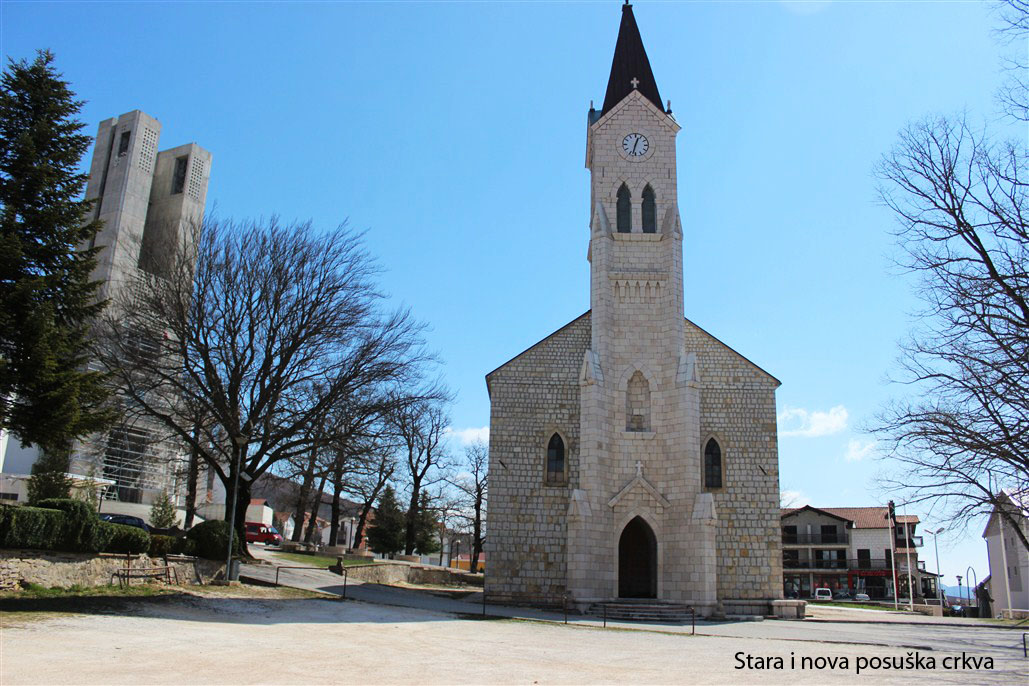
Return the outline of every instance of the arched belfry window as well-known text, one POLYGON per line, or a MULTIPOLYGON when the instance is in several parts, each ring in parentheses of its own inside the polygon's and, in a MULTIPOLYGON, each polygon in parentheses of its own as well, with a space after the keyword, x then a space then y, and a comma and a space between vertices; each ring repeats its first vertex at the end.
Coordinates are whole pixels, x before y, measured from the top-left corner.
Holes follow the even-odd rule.
POLYGON ((631 230, 631 199, 629 190, 624 182, 617 191, 616 224, 618 233, 629 233, 631 230))
POLYGON ((545 480, 547 484, 561 484, 565 482, 565 446, 563 441, 559 434, 555 433, 550 438, 547 449, 546 470, 545 480))
POLYGON ((715 489, 722 488, 723 479, 722 456, 721 448, 715 439, 711 438, 707 443, 704 450, 704 487, 708 489, 715 489))
POLYGON ((656 233, 656 207, 655 194, 649 183, 644 189, 642 193, 642 229, 644 233, 656 233))
POLYGON ((650 431, 650 394, 649 383, 640 371, 636 371, 629 380, 626 390, 626 431, 650 431))

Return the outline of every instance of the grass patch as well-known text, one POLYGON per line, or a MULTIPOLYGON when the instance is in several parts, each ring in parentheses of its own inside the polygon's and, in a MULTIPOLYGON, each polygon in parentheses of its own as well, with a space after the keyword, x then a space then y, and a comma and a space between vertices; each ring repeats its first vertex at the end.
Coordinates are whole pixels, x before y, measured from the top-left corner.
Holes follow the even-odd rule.
MULTIPOLYGON (((283 561, 287 561, 295 564, 323 568, 327 568, 336 564, 338 557, 313 554, 274 552, 270 554, 283 561)), ((380 562, 382 561, 370 558, 362 558, 358 559, 343 559, 344 566, 348 567, 361 566, 380 562)))

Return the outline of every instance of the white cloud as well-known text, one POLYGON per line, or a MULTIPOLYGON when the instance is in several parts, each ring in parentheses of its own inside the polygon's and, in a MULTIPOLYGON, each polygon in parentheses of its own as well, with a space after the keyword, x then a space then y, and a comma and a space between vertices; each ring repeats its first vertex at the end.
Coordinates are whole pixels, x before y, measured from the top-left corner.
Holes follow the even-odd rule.
POLYGON ((480 428, 473 427, 461 429, 448 428, 448 433, 459 441, 463 445, 469 445, 479 441, 488 444, 489 438, 489 426, 478 427, 480 428))
POLYGON ((846 461, 860 461, 872 454, 875 449, 877 444, 875 440, 852 439, 848 441, 847 451, 844 457, 846 461))
POLYGON ((780 507, 795 508, 803 507, 810 504, 810 500, 802 491, 786 489, 780 492, 780 507))
POLYGON ((778 414, 778 421, 783 426, 780 432, 781 437, 817 437, 830 435, 838 433, 846 429, 849 416, 848 412, 842 404, 831 408, 828 412, 818 411, 810 411, 800 408, 785 408, 778 414))

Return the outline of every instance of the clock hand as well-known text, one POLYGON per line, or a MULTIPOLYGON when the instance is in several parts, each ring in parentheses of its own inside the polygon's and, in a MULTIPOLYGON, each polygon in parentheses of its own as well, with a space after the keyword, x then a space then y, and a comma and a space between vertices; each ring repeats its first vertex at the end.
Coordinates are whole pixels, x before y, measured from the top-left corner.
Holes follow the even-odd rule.
POLYGON ((639 138, 637 137, 634 142, 632 153, 634 154, 636 153, 636 149, 639 143, 639 138))

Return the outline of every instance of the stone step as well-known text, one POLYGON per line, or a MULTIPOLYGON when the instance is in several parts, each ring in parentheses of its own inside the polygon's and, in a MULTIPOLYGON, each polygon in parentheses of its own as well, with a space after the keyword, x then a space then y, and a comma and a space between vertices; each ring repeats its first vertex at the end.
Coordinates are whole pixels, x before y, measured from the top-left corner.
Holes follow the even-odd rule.
POLYGON ((687 606, 679 604, 650 601, 646 602, 626 602, 594 603, 587 609, 587 614, 597 617, 606 617, 610 620, 650 622, 681 623, 691 620, 691 612, 687 606))

